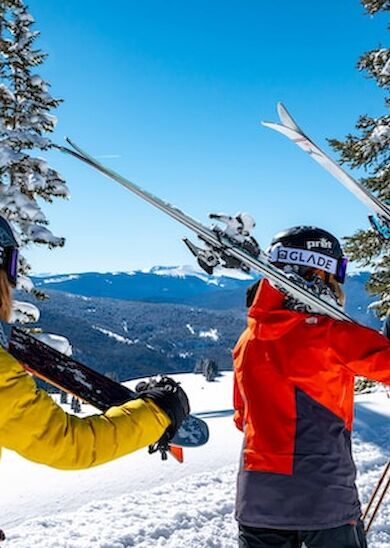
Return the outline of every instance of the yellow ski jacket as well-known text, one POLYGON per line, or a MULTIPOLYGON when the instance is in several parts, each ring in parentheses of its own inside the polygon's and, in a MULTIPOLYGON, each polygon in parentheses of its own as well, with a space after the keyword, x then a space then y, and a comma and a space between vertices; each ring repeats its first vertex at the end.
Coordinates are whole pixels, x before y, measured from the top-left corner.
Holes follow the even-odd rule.
POLYGON ((33 379, 12 356, 0 348, 0 446, 15 451, 27 459, 61 469, 80 469, 89 468, 113 460, 157 441, 162 435, 171 422, 168 416, 150 400, 137 399, 120 406, 109 409, 105 414, 82 418, 67 414, 46 392, 38 389, 33 379))

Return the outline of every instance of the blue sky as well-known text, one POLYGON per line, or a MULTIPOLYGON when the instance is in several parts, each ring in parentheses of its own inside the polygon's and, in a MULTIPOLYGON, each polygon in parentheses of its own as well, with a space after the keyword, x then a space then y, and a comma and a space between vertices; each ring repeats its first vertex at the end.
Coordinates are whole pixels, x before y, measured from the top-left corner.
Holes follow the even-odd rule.
MULTIPOLYGON (((308 134, 327 150, 326 137, 342 137, 352 130, 359 114, 381 115, 384 111, 383 94, 354 67, 361 53, 387 43, 386 16, 366 16, 359 0, 293 1, 225 0, 170 1, 150 0, 114 0, 109 4, 92 0, 69 0, 60 3, 49 0, 30 0, 29 5, 41 34, 37 44, 50 55, 38 72, 52 84, 52 93, 65 101, 56 112, 58 123, 54 138, 60 143, 66 134, 119 172, 207 224, 207 213, 249 211, 257 220, 255 235, 264 248, 277 230, 298 224, 315 224, 342 236, 367 225, 365 207, 303 152, 281 136, 259 125, 260 120, 277 121, 276 102, 282 100, 308 134)), ((132 194, 73 159, 52 151, 46 158, 67 179, 72 200, 60 201, 45 208, 54 232, 68 239, 62 250, 33 249, 27 253, 35 272, 124 271, 156 265, 191 264, 192 258, 180 240, 188 231, 132 194)))

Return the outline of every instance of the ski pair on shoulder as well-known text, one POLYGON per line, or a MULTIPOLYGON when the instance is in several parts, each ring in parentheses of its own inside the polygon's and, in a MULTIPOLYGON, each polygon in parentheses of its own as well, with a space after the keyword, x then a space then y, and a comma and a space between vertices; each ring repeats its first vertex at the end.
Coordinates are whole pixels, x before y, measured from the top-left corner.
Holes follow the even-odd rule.
POLYGON ((384 203, 368 190, 358 181, 349 174, 336 162, 328 155, 311 139, 302 130, 282 103, 278 103, 277 108, 281 123, 265 122, 261 122, 265 126, 271 128, 285 136, 295 143, 299 147, 307 153, 317 162, 340 182, 375 214, 368 217, 371 225, 381 238, 386 239, 390 239, 390 209, 388 205, 384 203))
POLYGON ((344 281, 346 264, 337 241, 332 235, 314 227, 298 227, 291 233, 279 235, 271 245, 270 253, 264 252, 250 233, 255 225, 253 218, 247 212, 232 216, 221 214, 211 214, 210 218, 225 226, 214 225, 210 228, 204 225, 174 206, 145 190, 101 163, 67 138, 70 147, 55 145, 55 148, 80 160, 119 184, 193 231, 205 246, 200 247, 186 239, 184 241, 203 269, 210 274, 216 266, 241 269, 246 272, 253 270, 265 276, 297 303, 301 303, 311 311, 328 315, 337 320, 352 321, 335 299, 327 299, 327 284, 316 278, 311 281, 301 275, 304 269, 321 270, 344 281), (289 271, 288 265, 292 262, 300 268, 289 271), (291 249, 292 244, 297 246, 296 250, 291 249), (298 242, 305 244, 299 249, 298 242))

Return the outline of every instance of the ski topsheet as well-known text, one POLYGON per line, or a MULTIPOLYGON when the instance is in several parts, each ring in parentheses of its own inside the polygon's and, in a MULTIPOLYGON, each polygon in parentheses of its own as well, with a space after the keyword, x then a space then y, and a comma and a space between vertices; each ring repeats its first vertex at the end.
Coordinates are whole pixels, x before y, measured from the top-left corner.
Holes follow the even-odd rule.
POLYGON ((69 139, 65 139, 72 148, 56 145, 57 149, 76 158, 117 182, 132 192, 159 209, 194 232, 198 237, 215 251, 221 250, 225 256, 229 257, 248 268, 258 272, 274 282, 278 286, 288 293, 293 297, 309 307, 315 312, 328 315, 334 319, 352 321, 350 317, 340 309, 312 293, 304 287, 298 285, 268 261, 264 253, 260 253, 257 258, 251 255, 222 234, 218 234, 186 214, 174 206, 153 195, 99 162, 69 139))
POLYGON ((271 128, 287 137, 308 154, 339 181, 363 203, 376 214, 390 222, 390 209, 380 200, 349 174, 336 162, 330 157, 305 134, 295 121, 282 103, 278 103, 277 108, 281 123, 262 122, 262 125, 271 128))
MULTIPOLYGON (((73 395, 102 411, 106 411, 111 407, 121 405, 131 400, 139 398, 138 393, 70 357, 65 355, 20 329, 14 327, 11 333, 8 350, 24 367, 29 372, 52 385, 73 395)), ((201 419, 190 414, 185 420, 171 442, 174 445, 182 447, 197 447, 203 445, 208 441, 209 433, 207 424, 201 419)))

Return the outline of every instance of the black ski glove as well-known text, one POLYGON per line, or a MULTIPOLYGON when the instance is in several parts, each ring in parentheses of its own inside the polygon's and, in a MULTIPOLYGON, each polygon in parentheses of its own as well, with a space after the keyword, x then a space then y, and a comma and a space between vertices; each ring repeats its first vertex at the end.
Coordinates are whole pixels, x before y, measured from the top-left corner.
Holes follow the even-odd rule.
POLYGON ((148 382, 142 381, 136 386, 136 390, 142 399, 150 399, 167 414, 171 421, 171 425, 167 429, 164 435, 165 439, 169 442, 174 436, 180 427, 184 419, 190 413, 190 408, 188 398, 186 394, 179 384, 169 377, 162 376, 158 378, 151 378, 148 382))

